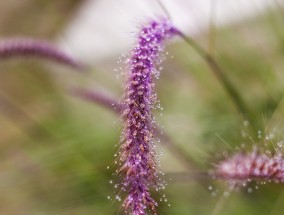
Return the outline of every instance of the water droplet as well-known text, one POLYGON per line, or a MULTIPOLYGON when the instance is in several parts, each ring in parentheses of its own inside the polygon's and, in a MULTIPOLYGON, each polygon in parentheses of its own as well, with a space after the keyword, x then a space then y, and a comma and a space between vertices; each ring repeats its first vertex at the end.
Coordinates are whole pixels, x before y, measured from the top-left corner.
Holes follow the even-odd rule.
POLYGON ((115 198, 117 199, 115 200, 121 201, 121 197, 118 195, 117 194, 115 198))
POLYGON ((246 119, 243 123, 245 127, 249 126, 249 121, 247 120, 246 119))
POLYGON ((247 137, 247 135, 246 131, 242 130, 241 131, 241 135, 243 138, 247 137))
POLYGON ((230 194, 230 192, 226 191, 224 193, 225 198, 226 196, 227 198, 230 194))
POLYGON ((248 193, 252 193, 253 191, 253 189, 252 188, 248 188, 247 191, 248 193))

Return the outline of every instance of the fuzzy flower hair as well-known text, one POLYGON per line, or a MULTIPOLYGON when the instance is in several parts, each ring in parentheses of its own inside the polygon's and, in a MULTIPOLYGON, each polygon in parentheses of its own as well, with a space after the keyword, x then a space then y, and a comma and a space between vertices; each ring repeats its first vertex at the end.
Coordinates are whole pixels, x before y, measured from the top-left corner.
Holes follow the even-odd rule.
POLYGON ((137 42, 131 52, 127 62, 128 66, 128 79, 125 91, 122 114, 125 121, 121 137, 121 145, 119 149, 119 162, 120 164, 118 172, 123 176, 121 189, 128 194, 123 203, 125 213, 135 215, 145 215, 150 210, 153 214, 157 214, 156 210, 157 202, 151 197, 149 189, 154 187, 159 190, 159 176, 157 170, 157 158, 155 150, 153 132, 154 120, 152 112, 156 102, 156 94, 154 91, 153 75, 157 74, 157 65, 160 59, 160 54, 163 50, 165 41, 178 32, 169 21, 165 19, 159 19, 148 23, 142 26, 137 36, 137 42))
POLYGON ((238 181, 256 180, 259 181, 272 181, 277 182, 284 183, 284 162, 283 158, 280 153, 277 153, 273 156, 269 154, 261 153, 256 150, 252 152, 248 153, 238 153, 227 159, 219 163, 216 170, 216 176, 227 180, 238 181))

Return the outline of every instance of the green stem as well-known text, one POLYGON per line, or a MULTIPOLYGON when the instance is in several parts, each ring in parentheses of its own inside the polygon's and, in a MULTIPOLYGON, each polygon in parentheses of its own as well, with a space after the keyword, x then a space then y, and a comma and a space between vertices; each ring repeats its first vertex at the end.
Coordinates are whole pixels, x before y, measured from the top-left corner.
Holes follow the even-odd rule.
POLYGON ((189 45, 205 60, 209 67, 216 77, 218 79, 225 89, 233 102, 244 118, 250 121, 251 121, 251 118, 249 114, 249 111, 244 101, 239 93, 227 77, 222 69, 213 57, 194 41, 190 38, 188 37, 180 31, 179 32, 179 36, 189 45))

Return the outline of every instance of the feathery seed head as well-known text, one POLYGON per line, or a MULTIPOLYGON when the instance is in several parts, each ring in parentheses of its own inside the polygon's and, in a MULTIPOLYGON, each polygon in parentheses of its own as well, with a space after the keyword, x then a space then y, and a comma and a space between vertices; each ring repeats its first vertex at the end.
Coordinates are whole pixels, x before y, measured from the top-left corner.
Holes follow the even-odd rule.
POLYGON ((272 181, 277 182, 284 183, 284 162, 283 158, 281 154, 277 153, 273 156, 270 154, 261 153, 256 150, 249 153, 238 153, 227 159, 223 161, 221 161, 217 167, 215 174, 217 177, 232 181, 245 181, 249 180, 264 181, 272 181))
POLYGON ((47 60, 51 60, 74 68, 81 71, 85 69, 83 65, 75 59, 57 47, 53 44, 49 42, 41 40, 37 40, 29 38, 14 38, 10 39, 0 40, 0 59, 15 57, 20 56, 18 57, 32 56, 36 57, 40 57, 47 60))
POLYGON ((125 121, 121 137, 121 145, 119 151, 119 159, 120 167, 119 172, 123 177, 121 189, 127 193, 127 197, 124 201, 123 205, 125 212, 134 215, 143 215, 147 213, 149 209, 153 214, 157 214, 156 210, 157 202, 151 197, 149 189, 152 187, 159 189, 160 181, 157 169, 157 161, 154 143, 153 132, 153 125, 154 121, 152 113, 157 97, 154 88, 153 75, 157 74, 157 65, 159 62, 159 58, 164 46, 164 42, 178 32, 167 19, 162 18, 158 20, 148 22, 146 25, 142 26, 137 36, 137 42, 130 54, 128 61, 128 80, 126 86, 122 114, 125 121))

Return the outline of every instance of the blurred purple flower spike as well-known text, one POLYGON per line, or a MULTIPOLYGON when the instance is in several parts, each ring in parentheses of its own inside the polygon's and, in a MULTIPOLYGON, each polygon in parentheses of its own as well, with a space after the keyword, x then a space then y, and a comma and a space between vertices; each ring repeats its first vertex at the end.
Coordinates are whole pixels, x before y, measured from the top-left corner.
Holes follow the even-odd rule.
POLYGON ((127 62, 128 66, 128 79, 124 97, 122 114, 125 121, 121 137, 121 145, 119 149, 119 158, 120 168, 118 172, 123 176, 121 187, 127 194, 127 196, 123 203, 125 213, 135 215, 145 215, 150 210, 153 214, 157 214, 156 208, 158 204, 151 196, 149 189, 154 188, 158 189, 162 186, 157 169, 157 156, 155 151, 154 138, 154 120, 152 111, 155 106, 157 97, 154 88, 153 75, 158 75, 157 66, 160 60, 160 54, 163 50, 165 41, 177 33, 176 28, 166 19, 162 18, 155 21, 151 21, 141 27, 141 29, 137 36, 137 42, 131 52, 127 62))
POLYGON ((248 153, 238 153, 219 163, 215 172, 215 177, 235 182, 242 181, 254 180, 259 181, 271 181, 279 183, 284 183, 284 161, 282 156, 279 152, 274 155, 269 154, 261 153, 256 150, 252 152, 248 153))
POLYGON ((23 57, 28 56, 39 57, 57 62, 71 67, 80 71, 84 71, 85 69, 83 65, 63 51, 61 50, 53 44, 46 41, 27 38, 16 38, 12 39, 6 39, 0 40, 0 59, 6 58, 17 57, 23 57))

